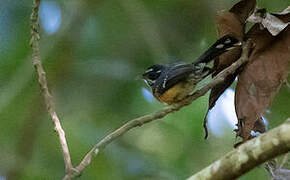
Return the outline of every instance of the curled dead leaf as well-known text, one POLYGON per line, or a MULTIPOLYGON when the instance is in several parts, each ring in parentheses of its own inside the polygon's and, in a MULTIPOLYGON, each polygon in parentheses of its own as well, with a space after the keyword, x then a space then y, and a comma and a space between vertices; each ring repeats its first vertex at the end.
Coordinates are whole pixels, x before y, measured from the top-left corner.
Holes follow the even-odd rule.
MULTIPOLYGON (((285 29, 289 24, 289 22, 283 22, 280 18, 275 16, 275 14, 271 14, 265 11, 267 10, 264 9, 258 9, 246 20, 249 22, 257 23, 261 24, 263 28, 265 28, 274 36, 278 35, 281 31, 285 29)), ((288 9, 284 10, 282 14, 287 14, 287 10, 288 9)))
POLYGON ((247 35, 247 38, 251 38, 256 46, 251 55, 248 63, 239 76, 235 96, 235 106, 237 115, 239 122, 239 129, 237 133, 245 141, 251 138, 250 132, 255 129, 264 112, 270 105, 270 104, 281 85, 286 79, 288 75, 288 66, 290 59, 290 26, 287 27, 276 36, 272 36, 266 29, 260 29, 258 23, 251 28, 247 35))
MULTIPOLYGON (((218 13, 216 19, 216 23, 217 33, 219 38, 225 35, 230 35, 242 41, 245 35, 245 24, 248 17, 254 10, 256 6, 256 0, 242 0, 237 3, 228 11, 222 11, 218 13)), ((214 64, 214 71, 213 76, 215 76, 224 69, 231 65, 234 62, 241 56, 241 48, 236 48, 223 54, 218 58, 215 59, 214 64)), ((232 83, 239 72, 239 69, 235 73, 225 78, 225 81, 214 88, 211 91, 209 99, 209 104, 207 112, 214 107, 216 102, 220 96, 232 83)), ((204 119, 204 126, 207 138, 206 122, 207 114, 204 119)))
MULTIPOLYGON (((218 36, 219 37, 229 34, 241 41, 244 39, 245 31, 245 24, 248 17, 254 10, 256 6, 256 0, 242 0, 236 4, 228 11, 223 11, 219 12, 216 18, 216 25, 218 36)), ((213 73, 213 76, 217 75, 221 71, 229 66, 239 58, 241 54, 241 48, 236 48, 223 54, 215 60, 214 65, 215 73, 213 73)), ((236 73, 227 77, 223 84, 221 84, 212 89, 209 100, 209 105, 208 109, 210 110, 215 104, 220 95, 231 85, 235 78, 238 73, 238 70, 236 73)))

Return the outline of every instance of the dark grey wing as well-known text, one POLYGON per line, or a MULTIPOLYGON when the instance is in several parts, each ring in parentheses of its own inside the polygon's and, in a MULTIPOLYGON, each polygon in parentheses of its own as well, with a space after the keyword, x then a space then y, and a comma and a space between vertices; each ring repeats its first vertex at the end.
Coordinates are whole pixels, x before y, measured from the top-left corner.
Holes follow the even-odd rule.
POLYGON ((194 73, 194 68, 192 64, 178 64, 180 65, 175 65, 168 67, 167 71, 164 72, 166 73, 161 74, 159 78, 157 79, 157 83, 154 83, 159 87, 156 87, 156 92, 160 94, 162 94, 169 89, 178 83, 187 79, 190 74, 194 73))

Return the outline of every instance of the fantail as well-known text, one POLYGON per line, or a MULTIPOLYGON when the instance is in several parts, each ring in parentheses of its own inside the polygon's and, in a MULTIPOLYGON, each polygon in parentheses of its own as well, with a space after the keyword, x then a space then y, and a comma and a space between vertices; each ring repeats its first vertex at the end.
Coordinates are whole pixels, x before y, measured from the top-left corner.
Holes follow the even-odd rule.
POLYGON ((226 35, 219 39, 204 53, 200 56, 196 62, 188 64, 189 63, 179 62, 175 63, 166 65, 161 65, 157 64, 150 67, 144 72, 142 76, 144 80, 150 87, 154 96, 158 101, 163 102, 169 105, 179 102, 192 93, 197 83, 213 72, 214 71, 205 65, 223 53, 243 44, 240 41, 230 35, 226 35))

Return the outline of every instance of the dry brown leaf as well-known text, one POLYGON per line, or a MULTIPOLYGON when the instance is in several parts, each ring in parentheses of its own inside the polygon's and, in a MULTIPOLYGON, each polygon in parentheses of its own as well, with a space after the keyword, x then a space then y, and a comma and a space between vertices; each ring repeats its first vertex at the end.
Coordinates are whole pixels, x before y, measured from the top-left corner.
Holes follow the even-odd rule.
MULTIPOLYGON (((241 41, 244 39, 245 31, 245 24, 248 17, 254 10, 256 6, 256 0, 242 0, 236 4, 228 11, 222 11, 217 14, 216 21, 216 25, 218 37, 219 38, 225 35, 230 35, 236 38, 241 41)), ((214 71, 213 76, 215 76, 224 69, 229 66, 238 59, 241 55, 241 48, 236 48, 223 54, 218 58, 215 59, 214 64, 214 71)), ((212 89, 210 95, 209 100, 209 104, 207 112, 214 107, 215 103, 220 96, 232 83, 237 75, 239 70, 233 74, 228 76, 223 83, 219 85, 212 89)), ((207 137, 206 122, 206 116, 204 120, 204 125, 206 132, 205 138, 207 137)))
MULTIPOLYGON (((222 11, 217 14, 216 19, 216 23, 217 33, 219 38, 225 35, 229 34, 238 39, 243 40, 245 32, 245 22, 250 13, 253 12, 256 5, 256 0, 243 0, 233 6, 229 11, 222 11)), ((218 58, 215 59, 214 65, 215 73, 212 75, 214 76, 230 65, 240 57, 241 53, 241 48, 237 48, 232 50, 225 53, 218 58)), ((224 91, 225 89, 231 85, 236 76, 237 75, 233 75, 226 78, 225 82, 212 89, 209 100, 209 104, 208 111, 214 106, 216 101, 219 97, 224 91)))
MULTIPOLYGON (((267 13, 265 9, 261 9, 263 10, 256 10, 247 20, 248 22, 259 23, 265 28, 274 36, 278 35, 279 33, 289 25, 289 22, 284 22, 273 14, 267 13)), ((289 10, 285 9, 282 14, 284 14, 289 10)))
MULTIPOLYGON (((269 106, 277 91, 288 75, 287 67, 290 60, 290 26, 287 26, 290 21, 290 9, 289 7, 280 14, 265 14, 265 18, 254 25, 246 35, 244 35, 246 19, 250 13, 255 9, 256 1, 245 0, 238 3, 228 12, 223 11, 217 15, 217 28, 219 37, 229 34, 241 40, 244 39, 252 39, 254 46, 251 56, 249 58, 249 63, 244 67, 233 74, 227 77, 224 83, 212 89, 209 101, 209 110, 214 106, 216 101, 223 92, 227 88, 231 85, 237 75, 242 71, 239 78, 236 90, 235 105, 237 116, 239 121, 237 135, 242 137, 244 142, 245 141, 252 138, 251 133, 252 130, 264 133, 265 129, 262 118, 263 113, 269 106), (261 28, 261 24, 265 26, 267 28, 261 28)), ((240 57, 241 49, 237 48, 222 55, 216 60, 214 65, 216 72, 212 75, 214 76, 230 65, 240 57)))
MULTIPOLYGON (((260 24, 255 24, 247 34, 247 38, 251 38, 255 44, 255 48, 250 57, 249 62, 245 67, 239 76, 238 83, 236 89, 235 105, 237 115, 239 122, 239 129, 237 135, 241 136, 244 142, 245 141, 251 138, 250 132, 258 128, 256 127, 264 112, 269 106, 279 88, 288 76, 288 64, 290 60, 290 26, 287 27, 276 36, 272 36, 266 29, 260 29, 260 24)), ((290 14, 283 16, 282 20, 284 21, 289 18, 290 14)))
MULTIPOLYGON (((238 39, 242 41, 244 37, 245 31, 245 22, 249 15, 253 12, 256 5, 256 0, 243 0, 233 6, 229 11, 223 11, 218 14, 216 20, 217 32, 219 37, 229 34, 238 39)), ((224 69, 229 66, 239 58, 241 54, 241 48, 237 48, 232 50, 225 53, 215 60, 214 66, 215 72, 213 75, 214 76, 220 72, 224 69)), ((224 83, 212 89, 210 96, 209 103, 209 110, 214 106, 216 101, 223 92, 231 85, 235 78, 238 72, 234 74, 227 77, 224 83)))

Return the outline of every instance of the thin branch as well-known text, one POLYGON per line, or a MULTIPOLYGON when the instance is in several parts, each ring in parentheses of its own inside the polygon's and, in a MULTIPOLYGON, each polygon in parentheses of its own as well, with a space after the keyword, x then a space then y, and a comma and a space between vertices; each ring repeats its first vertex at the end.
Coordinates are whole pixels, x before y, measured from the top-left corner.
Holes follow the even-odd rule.
POLYGON ((275 158, 270 160, 265 163, 265 168, 269 173, 272 177, 272 179, 274 178, 275 180, 276 174, 277 169, 278 171, 277 163, 277 159, 275 158))
POLYGON ((57 131, 63 154, 65 165, 66 174, 70 173, 70 171, 74 169, 73 168, 68 147, 65 136, 65 133, 61 126, 61 124, 56 112, 52 96, 51 95, 47 86, 46 75, 41 62, 41 59, 39 51, 39 42, 40 38, 39 31, 38 10, 39 10, 40 0, 34 0, 32 13, 30 18, 31 24, 31 38, 30 42, 32 49, 32 54, 33 64, 37 73, 38 77, 38 81, 42 91, 42 95, 43 95, 47 110, 50 115, 53 122, 55 126, 55 130, 57 131))
POLYGON ((289 157, 288 158, 288 154, 285 154, 279 167, 281 169, 284 167, 287 162, 289 157))
POLYGON ((216 180, 231 179, 235 179, 259 165, 273 158, 290 151, 290 117, 284 124, 283 124, 251 140, 246 142, 230 152, 212 164, 197 173, 189 178, 187 180, 195 180, 199 179, 206 180, 216 180))
POLYGON ((243 47, 243 52, 241 56, 237 61, 214 77, 212 81, 199 90, 198 90, 193 94, 189 96, 179 103, 173 106, 166 107, 159 111, 155 113, 143 116, 129 121, 119 128, 106 136, 91 149, 85 156, 79 165, 75 169, 77 170, 72 174, 67 174, 63 179, 67 179, 72 178, 79 175, 83 171, 85 167, 89 165, 92 159, 93 155, 98 153, 102 149, 104 148, 113 141, 127 132, 133 128, 137 127, 155 120, 161 119, 170 113, 177 111, 183 107, 188 105, 198 98, 204 95, 211 89, 217 85, 217 84, 222 83, 229 74, 233 74, 240 66, 247 62, 251 46, 251 42, 247 42, 243 47))
POLYGON ((285 180, 290 179, 290 170, 288 169, 277 169, 275 173, 276 173, 276 176, 274 178, 275 180, 279 180, 283 179, 284 180, 285 179, 287 179, 285 180))

